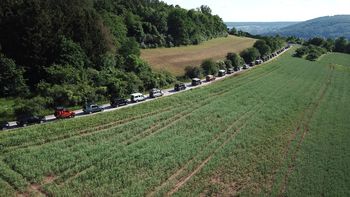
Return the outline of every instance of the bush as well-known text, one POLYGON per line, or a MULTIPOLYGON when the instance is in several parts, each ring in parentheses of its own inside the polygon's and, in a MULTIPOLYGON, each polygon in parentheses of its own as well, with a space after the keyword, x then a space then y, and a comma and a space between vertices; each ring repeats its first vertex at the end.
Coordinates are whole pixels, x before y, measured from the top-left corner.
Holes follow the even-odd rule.
POLYGON ((235 53, 228 53, 226 57, 226 59, 231 61, 231 65, 234 67, 237 67, 243 64, 243 60, 240 55, 239 55, 235 53))
POLYGON ((253 48, 249 48, 241 52, 240 55, 244 60, 247 64, 248 63, 255 61, 260 55, 259 51, 256 48, 252 47, 253 48))
POLYGON ((47 107, 47 103, 51 101, 49 101, 43 97, 38 96, 28 100, 20 99, 16 101, 16 107, 14 111, 15 115, 17 118, 18 119, 29 116, 36 116, 45 115, 45 110, 47 107))
POLYGON ((300 58, 309 53, 309 48, 305 46, 297 49, 295 54, 293 55, 296 57, 300 57, 300 58))
POLYGON ((307 55, 306 59, 311 61, 315 61, 320 57, 319 53, 315 52, 311 52, 307 55))
POLYGON ((201 65, 202 71, 203 69, 203 74, 206 75, 215 75, 217 74, 219 69, 218 70, 218 65, 211 59, 206 59, 208 60, 204 60, 201 65))
POLYGON ((197 67, 193 66, 187 66, 185 69, 185 76, 188 78, 200 78, 201 74, 201 69, 197 67))

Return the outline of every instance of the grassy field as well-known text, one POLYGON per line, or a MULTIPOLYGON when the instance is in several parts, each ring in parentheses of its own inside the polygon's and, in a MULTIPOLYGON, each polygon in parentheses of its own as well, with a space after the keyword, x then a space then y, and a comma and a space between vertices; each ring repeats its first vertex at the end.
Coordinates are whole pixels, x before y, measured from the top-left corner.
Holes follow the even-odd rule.
POLYGON ((117 111, 63 121, 0 133, 0 196, 30 195, 55 196, 232 196, 350 196, 350 120, 349 116, 350 108, 350 56, 342 54, 328 54, 318 62, 311 62, 291 57, 292 50, 275 61, 234 77, 225 79, 208 86, 117 111))
POLYGON ((169 72, 177 76, 182 76, 184 73, 184 68, 189 65, 196 66, 200 65, 203 60, 210 58, 217 60, 224 59, 228 52, 234 52, 238 53, 245 49, 250 47, 254 45, 255 40, 250 38, 246 38, 231 36, 224 38, 219 38, 210 40, 199 45, 195 45, 182 47, 169 48, 147 49, 141 51, 141 57, 145 60, 150 63, 153 69, 158 70, 164 70, 169 72))

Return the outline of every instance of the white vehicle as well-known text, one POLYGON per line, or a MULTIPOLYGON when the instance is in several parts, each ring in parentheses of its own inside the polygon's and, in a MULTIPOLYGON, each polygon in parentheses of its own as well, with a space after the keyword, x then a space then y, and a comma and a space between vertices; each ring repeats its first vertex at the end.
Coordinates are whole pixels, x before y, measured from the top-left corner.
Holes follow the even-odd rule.
POLYGON ((140 93, 133 93, 135 94, 131 94, 131 102, 137 102, 144 101, 146 99, 144 95, 140 93))

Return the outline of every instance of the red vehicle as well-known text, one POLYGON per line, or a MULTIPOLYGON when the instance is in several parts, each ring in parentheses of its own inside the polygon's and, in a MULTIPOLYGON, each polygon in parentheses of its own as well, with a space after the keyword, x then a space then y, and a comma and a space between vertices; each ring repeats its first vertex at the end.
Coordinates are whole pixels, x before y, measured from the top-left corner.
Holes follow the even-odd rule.
POLYGON ((75 112, 68 110, 64 108, 57 108, 54 114, 57 119, 71 118, 75 117, 75 112))

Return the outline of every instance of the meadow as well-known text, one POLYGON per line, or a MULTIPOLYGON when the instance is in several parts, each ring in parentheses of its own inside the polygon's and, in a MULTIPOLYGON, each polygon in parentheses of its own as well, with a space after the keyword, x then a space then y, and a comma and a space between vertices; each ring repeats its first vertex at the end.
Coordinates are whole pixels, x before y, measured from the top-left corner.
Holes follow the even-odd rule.
POLYGON ((324 56, 316 63, 292 57, 293 49, 273 61, 236 76, 202 87, 171 96, 112 112, 103 113, 92 116, 54 122, 0 133, 0 196, 191 196, 258 196, 350 196, 350 132, 350 101, 350 55, 332 53, 324 56))
POLYGON ((224 60, 228 52, 232 52, 239 53, 245 49, 253 46, 256 40, 250 38, 231 36, 208 40, 198 45, 185 46, 181 47, 167 48, 145 49, 141 50, 141 58, 148 62, 154 70, 163 71, 167 71, 176 76, 184 76, 184 68, 189 65, 194 66, 199 66, 203 60, 211 58, 215 60, 224 60))

